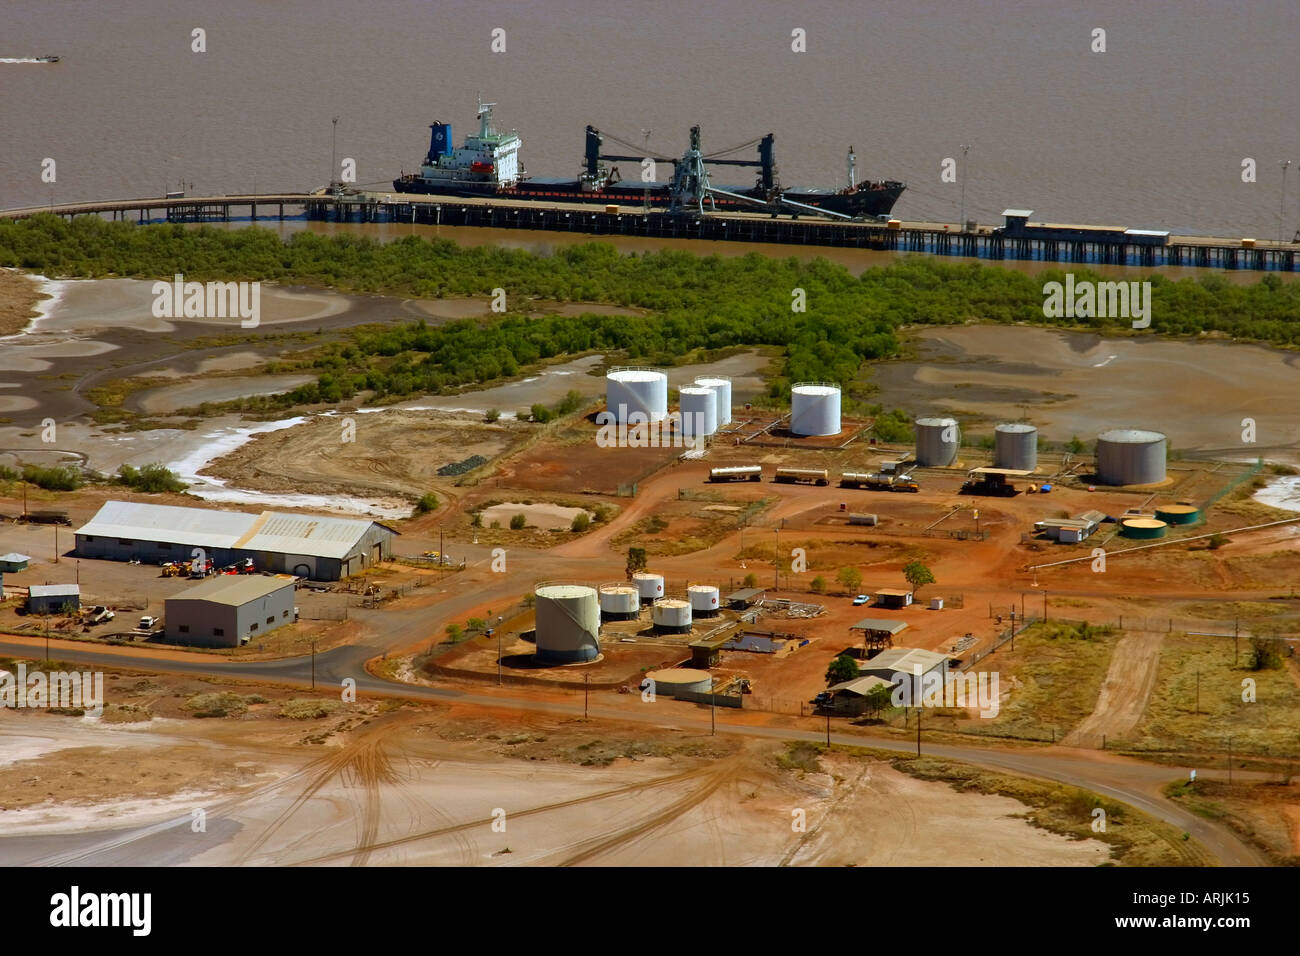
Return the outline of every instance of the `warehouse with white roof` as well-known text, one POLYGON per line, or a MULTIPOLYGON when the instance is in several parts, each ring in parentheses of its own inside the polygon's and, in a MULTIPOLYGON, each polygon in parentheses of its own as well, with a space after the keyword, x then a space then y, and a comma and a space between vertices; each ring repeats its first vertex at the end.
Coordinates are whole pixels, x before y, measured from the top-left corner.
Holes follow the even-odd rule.
POLYGON ((196 547, 218 567, 251 558, 257 570, 287 573, 318 580, 338 580, 392 556, 392 543, 398 532, 373 520, 267 511, 252 513, 109 500, 89 522, 75 532, 77 557, 131 560, 154 564, 170 561, 191 562, 196 547))

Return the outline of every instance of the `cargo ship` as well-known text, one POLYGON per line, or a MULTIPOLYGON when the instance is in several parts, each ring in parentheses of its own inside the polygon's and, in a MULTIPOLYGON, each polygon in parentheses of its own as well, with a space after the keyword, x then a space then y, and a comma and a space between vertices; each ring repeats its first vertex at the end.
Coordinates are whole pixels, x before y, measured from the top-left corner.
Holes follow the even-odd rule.
POLYGON ((838 189, 798 188, 783 189, 777 179, 773 134, 709 155, 702 153, 699 126, 691 128, 690 147, 680 159, 634 153, 616 154, 603 151, 605 136, 631 150, 638 148, 590 126, 586 126, 585 163, 577 178, 528 177, 520 160, 521 139, 516 131, 500 132, 492 126, 492 103, 478 103, 478 133, 466 136, 462 147, 454 147, 450 123, 431 123, 430 146, 418 173, 404 173, 392 183, 395 192, 455 196, 491 196, 506 199, 666 207, 674 211, 767 211, 771 213, 816 214, 842 219, 887 218, 906 186, 900 181, 856 181, 856 157, 851 146, 847 158, 847 187, 838 189), (758 170, 754 186, 713 185, 710 166, 749 166, 758 170), (641 181, 641 170, 648 167, 646 160, 672 165, 673 177, 670 181, 641 181), (625 180, 611 162, 637 163, 637 178, 625 180), (726 158, 750 146, 757 146, 757 160, 726 158))

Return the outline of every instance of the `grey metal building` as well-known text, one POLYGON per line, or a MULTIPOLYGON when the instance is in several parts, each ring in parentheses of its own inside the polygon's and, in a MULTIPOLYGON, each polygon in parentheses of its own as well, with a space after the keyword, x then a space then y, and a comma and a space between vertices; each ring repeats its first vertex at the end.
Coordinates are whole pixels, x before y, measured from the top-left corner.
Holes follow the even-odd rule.
POLYGON ((80 610, 80 590, 77 584, 30 585, 27 606, 28 613, 39 614, 58 614, 69 608, 73 611, 80 610))
POLYGON ((164 630, 167 641, 210 647, 235 647, 260 637, 280 626, 294 622, 295 581, 290 577, 253 575, 219 575, 165 600, 164 630))
POLYGON ((398 532, 373 520, 266 511, 259 514, 109 500, 89 522, 75 532, 78 557, 141 561, 155 565, 168 561, 190 562, 196 548, 219 567, 251 558, 256 569, 287 573, 318 580, 338 580, 392 556, 392 543, 398 532))

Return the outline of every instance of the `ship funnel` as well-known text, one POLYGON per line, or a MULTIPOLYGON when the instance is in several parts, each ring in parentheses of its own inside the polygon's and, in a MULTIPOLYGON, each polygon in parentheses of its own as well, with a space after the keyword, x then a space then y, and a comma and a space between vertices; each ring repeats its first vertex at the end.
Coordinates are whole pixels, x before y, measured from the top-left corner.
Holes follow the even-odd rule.
POLYGON ((431 165, 435 164, 440 157, 448 155, 452 152, 452 128, 450 124, 436 123, 430 125, 431 133, 430 148, 425 162, 431 165))

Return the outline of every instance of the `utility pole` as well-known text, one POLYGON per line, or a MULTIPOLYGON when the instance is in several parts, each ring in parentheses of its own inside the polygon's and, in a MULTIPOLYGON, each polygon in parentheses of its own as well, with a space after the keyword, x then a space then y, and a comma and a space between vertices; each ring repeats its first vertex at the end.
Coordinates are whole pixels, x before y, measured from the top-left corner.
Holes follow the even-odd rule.
POLYGON ((337 125, 339 121, 339 117, 335 115, 332 119, 332 135, 330 185, 333 185, 338 179, 336 160, 336 141, 337 125))
POLYGON ((779 533, 779 528, 774 528, 775 541, 774 548, 774 590, 779 590, 779 566, 780 556, 779 533))
POLYGON ((1278 162, 1282 169, 1281 194, 1279 212, 1279 225, 1278 240, 1280 244, 1284 241, 1285 221, 1285 209, 1286 175, 1287 171, 1292 162, 1291 160, 1283 160, 1278 162))
POLYGON ((710 692, 710 704, 711 726, 711 735, 716 735, 716 697, 713 687, 711 683, 710 692))
POLYGON ((959 232, 966 232, 966 187, 967 171, 966 156, 972 146, 963 143, 960 147, 963 158, 960 174, 961 182, 961 221, 959 225, 959 232))
POLYGON ((921 757, 921 709, 918 705, 917 712, 917 723, 916 727, 917 733, 917 756, 921 757))
POLYGON ((498 684, 500 687, 503 683, 502 664, 502 637, 500 633, 498 633, 498 684))
POLYGON ((439 540, 440 544, 439 551, 439 567, 446 563, 444 545, 444 530, 442 524, 439 527, 439 540))
POLYGON ((42 615, 44 628, 45 650, 45 661, 47 668, 50 661, 49 642, 48 613, 43 611, 42 615))

